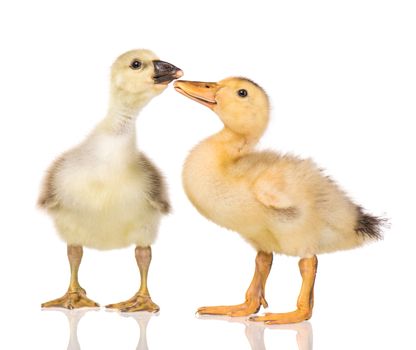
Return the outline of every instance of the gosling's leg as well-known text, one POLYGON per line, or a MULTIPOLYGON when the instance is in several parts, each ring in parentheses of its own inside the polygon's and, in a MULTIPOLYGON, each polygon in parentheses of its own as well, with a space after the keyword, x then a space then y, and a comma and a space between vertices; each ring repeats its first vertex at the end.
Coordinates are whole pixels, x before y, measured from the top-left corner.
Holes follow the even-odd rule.
POLYGON ((139 311, 158 312, 160 307, 154 303, 151 299, 149 291, 147 286, 147 282, 148 272, 152 256, 151 247, 141 247, 137 246, 135 250, 135 255, 137 263, 139 268, 141 279, 141 284, 139 290, 133 297, 126 301, 114 304, 107 305, 106 308, 117 309, 124 312, 135 312, 139 311))
POLYGON ((219 315, 234 316, 236 317, 247 316, 257 312, 260 308, 260 306, 267 307, 268 305, 265 299, 265 285, 271 268, 273 257, 272 253, 258 252, 255 263, 256 263, 255 272, 251 283, 246 293, 246 299, 244 303, 238 305, 228 306, 223 306, 203 307, 199 308, 197 312, 202 315, 204 314, 219 315))
POLYGON ((255 321, 264 322, 267 324, 281 324, 296 323, 311 319, 314 299, 313 291, 317 267, 317 257, 314 256, 310 258, 304 258, 299 261, 299 268, 303 280, 301 289, 297 303, 297 310, 289 313, 267 313, 263 316, 251 317, 250 320, 255 321))
POLYGON ((70 284, 68 290, 64 296, 60 298, 44 303, 41 306, 45 308, 50 307, 60 307, 64 308, 71 309, 86 307, 98 307, 100 305, 86 297, 86 292, 80 285, 78 281, 78 272, 81 261, 82 260, 83 250, 82 246, 68 245, 67 248, 67 253, 70 265, 71 276, 70 279, 70 284))

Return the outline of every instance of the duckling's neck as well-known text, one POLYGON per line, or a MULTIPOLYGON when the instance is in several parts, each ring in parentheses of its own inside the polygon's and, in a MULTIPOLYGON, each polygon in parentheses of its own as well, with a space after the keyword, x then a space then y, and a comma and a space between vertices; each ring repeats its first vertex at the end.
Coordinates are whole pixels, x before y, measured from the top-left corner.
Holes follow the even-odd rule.
POLYGON ((221 158, 231 160, 239 158, 253 151, 254 148, 258 142, 258 138, 253 138, 249 136, 236 133, 226 127, 220 132, 212 136, 208 140, 208 142, 213 143, 218 153, 221 153, 221 158))

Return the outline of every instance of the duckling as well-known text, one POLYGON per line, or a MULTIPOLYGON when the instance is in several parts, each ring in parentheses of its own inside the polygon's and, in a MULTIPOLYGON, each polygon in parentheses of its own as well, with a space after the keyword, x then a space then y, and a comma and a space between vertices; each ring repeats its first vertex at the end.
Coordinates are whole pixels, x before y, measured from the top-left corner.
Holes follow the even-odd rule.
POLYGON ((270 109, 268 96, 260 86, 247 78, 231 77, 217 83, 207 82, 178 81, 174 84, 176 91, 214 111, 225 125, 222 130, 198 144, 190 153, 183 166, 183 187, 190 201, 203 216, 223 227, 237 232, 256 249, 255 274, 247 291, 245 302, 239 305, 206 307, 198 309, 199 314, 246 316, 259 312, 260 306, 266 307, 265 286, 271 267, 274 253, 300 257, 299 267, 302 278, 302 284, 295 311, 287 313, 270 313, 263 316, 251 317, 251 320, 274 324, 298 323, 312 316, 314 284, 318 261, 316 255, 360 246, 367 242, 380 239, 383 220, 368 214, 359 206, 353 203, 342 190, 309 159, 302 159, 269 151, 256 151, 255 147, 268 126, 270 109))
POLYGON ((135 120, 138 114, 149 101, 164 91, 169 83, 183 74, 180 69, 169 63, 162 61, 151 51, 142 49, 129 51, 118 57, 111 67, 111 83, 109 108, 106 116, 80 145, 64 153, 49 168, 42 187, 38 203, 52 218, 60 237, 66 242, 71 274, 69 288, 63 297, 44 303, 42 307, 61 307, 70 309, 84 307, 98 307, 97 303, 87 297, 86 292, 79 284, 78 273, 84 246, 101 250, 114 249, 135 245, 135 255, 141 277, 141 285, 139 291, 130 299, 124 302, 108 305, 106 307, 128 311, 145 311, 155 312, 160 309, 151 299, 147 285, 147 278, 151 257, 151 244, 155 241, 161 216, 169 212, 170 208, 163 178, 159 171, 147 157, 136 148, 135 120))

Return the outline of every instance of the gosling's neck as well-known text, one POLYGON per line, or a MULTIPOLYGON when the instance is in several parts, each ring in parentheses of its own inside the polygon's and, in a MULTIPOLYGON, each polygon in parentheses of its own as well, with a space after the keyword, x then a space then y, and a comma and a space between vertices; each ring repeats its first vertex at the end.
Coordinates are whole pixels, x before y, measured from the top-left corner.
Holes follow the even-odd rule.
POLYGON ((136 161, 136 152, 137 148, 136 139, 136 120, 139 113, 150 99, 143 95, 134 95, 112 89, 108 110, 105 117, 95 128, 87 138, 84 143, 84 147, 88 150, 88 154, 93 155, 97 159, 101 159, 107 166, 124 168, 126 165, 136 161))
POLYGON ((151 97, 145 92, 138 94, 130 94, 118 88, 112 88, 111 90, 109 106, 106 116, 98 126, 95 131, 99 133, 103 133, 113 135, 118 135, 129 136, 135 139, 136 129, 136 119, 142 108, 150 101, 151 97))

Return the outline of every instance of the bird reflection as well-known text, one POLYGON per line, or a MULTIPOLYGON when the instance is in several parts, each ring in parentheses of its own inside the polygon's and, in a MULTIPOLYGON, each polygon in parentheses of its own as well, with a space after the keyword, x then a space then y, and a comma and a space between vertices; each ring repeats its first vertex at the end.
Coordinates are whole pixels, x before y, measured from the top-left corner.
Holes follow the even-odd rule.
POLYGON ((144 312, 136 312, 134 313, 122 313, 120 314, 124 317, 129 317, 135 319, 139 326, 140 331, 140 335, 138 344, 136 348, 136 350, 148 350, 147 337, 147 327, 150 320, 155 314, 154 313, 144 312))
POLYGON ((42 310, 47 312, 54 311, 58 311, 63 313, 67 317, 69 328, 69 340, 67 350, 80 350, 81 348, 79 343, 77 331, 79 322, 86 313, 99 310, 92 308, 82 308, 69 310, 64 308, 47 308, 42 310))
POLYGON ((298 348, 300 350, 313 350, 313 332, 311 323, 307 321, 301 323, 282 325, 266 325, 262 323, 253 322, 249 321, 244 318, 227 317, 219 316, 204 316, 206 315, 197 317, 200 319, 217 320, 245 324, 245 333, 252 350, 267 350, 264 341, 264 333, 265 329, 274 330, 291 330, 296 331, 296 337, 298 348))
MULTIPOLYGON (((77 329, 78 331, 78 325, 83 316, 87 313, 93 311, 97 311, 100 309, 87 308, 83 308, 70 310, 62 308, 52 308, 44 310, 49 311, 59 311, 63 313, 67 317, 69 328, 69 340, 67 350, 82 350, 78 339, 77 329)), ((145 312, 138 312, 134 313, 120 313, 121 317, 126 317, 133 318, 137 323, 139 327, 140 332, 139 341, 136 350, 148 350, 147 337, 147 328, 150 318, 156 314, 145 312)))

